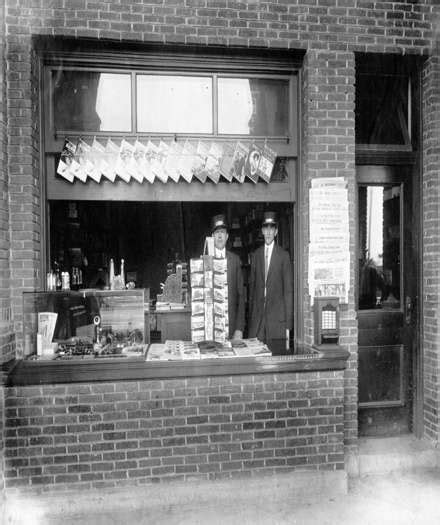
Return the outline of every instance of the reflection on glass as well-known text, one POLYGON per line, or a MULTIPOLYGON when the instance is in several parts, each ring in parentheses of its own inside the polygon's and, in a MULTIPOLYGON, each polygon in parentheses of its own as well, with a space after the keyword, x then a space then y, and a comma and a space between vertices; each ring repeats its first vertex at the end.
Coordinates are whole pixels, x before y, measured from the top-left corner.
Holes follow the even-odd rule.
POLYGON ((54 111, 54 122, 56 130, 65 130, 93 132, 98 131, 131 131, 131 86, 129 74, 123 74, 75 71, 53 71, 53 78, 54 91, 53 95, 54 111))
POLYGON ((408 128, 408 78, 403 76, 368 75, 361 74, 356 77, 356 117, 355 121, 356 133, 356 143, 365 144, 396 144, 400 145, 411 144, 408 128))
POLYGON ((218 134, 237 134, 259 136, 288 136, 289 97, 289 84, 288 80, 232 78, 218 78, 218 134))
POLYGON ((400 307, 400 252, 401 248, 400 233, 400 186, 367 186, 359 188, 359 238, 360 252, 359 275, 359 309, 366 309, 380 308, 385 309, 394 309, 400 307))
POLYGON ((213 133, 212 116, 212 78, 199 77, 164 75, 137 75, 137 128, 138 132, 159 133, 213 133))

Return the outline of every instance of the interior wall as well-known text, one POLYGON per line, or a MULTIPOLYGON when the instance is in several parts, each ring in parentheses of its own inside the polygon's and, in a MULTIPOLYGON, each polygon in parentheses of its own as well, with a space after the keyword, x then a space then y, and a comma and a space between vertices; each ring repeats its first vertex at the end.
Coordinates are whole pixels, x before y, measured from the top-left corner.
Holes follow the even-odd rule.
POLYGON ((261 230, 261 219, 265 208, 277 211, 280 220, 278 242, 294 255, 290 243, 293 220, 293 205, 289 203, 276 203, 254 204, 250 202, 230 203, 194 202, 190 203, 172 202, 88 202, 54 201, 50 205, 50 267, 57 261, 63 271, 69 271, 72 266, 80 266, 83 272, 85 288, 96 286, 99 269, 107 273, 110 258, 114 258, 116 274, 120 272, 120 260, 124 259, 127 278, 134 274, 137 287, 150 288, 150 297, 154 299, 161 290, 159 284, 165 282, 167 265, 177 258, 187 262, 203 253, 205 238, 211 234, 211 222, 214 215, 221 213, 225 214, 230 228, 227 248, 239 254, 246 275, 249 255, 262 241, 261 230))

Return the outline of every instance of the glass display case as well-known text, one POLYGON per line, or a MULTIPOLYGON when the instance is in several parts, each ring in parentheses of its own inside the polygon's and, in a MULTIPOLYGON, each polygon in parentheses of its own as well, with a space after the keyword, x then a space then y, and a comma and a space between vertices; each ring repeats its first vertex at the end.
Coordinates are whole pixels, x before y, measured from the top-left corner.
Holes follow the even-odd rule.
POLYGON ((148 290, 141 289, 123 290, 89 290, 75 291, 23 292, 23 339, 24 343, 21 358, 36 360, 46 360, 50 359, 67 360, 71 359, 129 357, 133 358, 140 357, 145 358, 149 332, 145 328, 148 321, 145 314, 146 308, 148 316, 148 290))

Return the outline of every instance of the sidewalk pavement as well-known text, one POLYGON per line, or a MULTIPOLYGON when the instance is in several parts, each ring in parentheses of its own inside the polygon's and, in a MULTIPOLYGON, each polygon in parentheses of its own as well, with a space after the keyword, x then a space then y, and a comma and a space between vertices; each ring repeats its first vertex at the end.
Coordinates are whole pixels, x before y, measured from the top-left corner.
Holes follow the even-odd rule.
MULTIPOLYGON (((200 504, 162 505, 150 506, 147 501, 137 501, 128 506, 114 507, 110 510, 90 507, 69 515, 51 515, 50 510, 43 515, 39 515, 31 509, 21 509, 20 515, 10 516, 4 525, 71 525, 80 523, 86 525, 268 525, 404 525, 440 525, 440 470, 436 468, 422 468, 409 471, 370 475, 350 479, 348 494, 331 498, 323 497, 319 501, 308 503, 292 500, 279 501, 264 500, 260 494, 246 493, 245 498, 235 500, 230 504, 204 502, 200 504)), ((121 494, 130 490, 123 487, 121 494)))

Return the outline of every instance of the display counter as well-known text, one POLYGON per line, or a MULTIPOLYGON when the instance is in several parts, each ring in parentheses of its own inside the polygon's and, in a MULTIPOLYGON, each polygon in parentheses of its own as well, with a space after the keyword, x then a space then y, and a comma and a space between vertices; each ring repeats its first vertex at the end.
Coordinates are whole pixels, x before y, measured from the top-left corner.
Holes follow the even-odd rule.
MULTIPOLYGON (((90 354, 39 359, 32 353, 25 359, 17 359, 4 365, 5 427, 8 433, 5 442, 5 486, 26 492, 118 487, 120 483, 141 485, 174 480, 187 481, 235 478, 307 471, 313 483, 325 483, 330 487, 341 479, 339 475, 344 469, 344 375, 348 352, 337 345, 315 348, 299 344, 282 355, 269 355, 150 361, 146 359, 151 345, 146 343, 146 354, 133 357, 121 354, 90 354)), ((113 309, 115 297, 101 301, 100 316, 108 338, 120 341, 115 325, 109 330, 105 308, 113 309)), ((90 317, 83 311, 76 319, 82 319, 90 330, 90 317)), ((71 296, 81 304, 85 298, 84 294, 71 296)), ((117 301, 133 300, 133 296, 121 295, 117 301)), ((48 313, 48 302, 37 303, 48 313)), ((75 321, 69 328, 74 330, 80 325, 75 321)), ((34 310, 28 320, 36 321, 34 310)))

